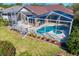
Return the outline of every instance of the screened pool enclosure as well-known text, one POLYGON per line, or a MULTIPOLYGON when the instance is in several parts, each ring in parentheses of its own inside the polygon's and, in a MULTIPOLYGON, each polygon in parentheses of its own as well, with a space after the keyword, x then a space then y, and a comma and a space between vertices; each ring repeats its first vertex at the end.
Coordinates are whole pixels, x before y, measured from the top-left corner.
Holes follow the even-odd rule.
MULTIPOLYGON (((63 28, 64 29, 64 31, 68 31, 65 33, 68 35, 71 33, 71 29, 72 29, 72 23, 73 23, 73 15, 70 14, 68 14, 61 11, 53 11, 42 15, 38 15, 39 16, 29 15, 29 16, 27 15, 27 17, 28 19, 27 20, 29 20, 29 22, 28 23, 33 23, 34 24, 35 23, 35 25, 37 25, 36 23, 39 23, 39 26, 44 24, 52 22, 51 23, 56 23, 55 27, 56 27, 55 31, 59 31, 57 29, 58 28, 59 24, 64 24, 62 26, 67 27, 67 29, 66 28, 63 28), (35 23, 35 22, 37 22, 35 23)), ((44 28, 45 29, 44 32, 47 32, 45 31, 46 30, 46 28, 44 28)))

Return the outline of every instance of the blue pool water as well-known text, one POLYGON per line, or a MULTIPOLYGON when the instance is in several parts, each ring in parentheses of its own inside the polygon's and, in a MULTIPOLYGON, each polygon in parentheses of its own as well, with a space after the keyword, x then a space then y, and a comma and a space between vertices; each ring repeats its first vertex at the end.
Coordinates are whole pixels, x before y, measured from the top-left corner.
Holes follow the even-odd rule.
POLYGON ((37 30, 37 33, 41 34, 52 31, 56 33, 57 34, 61 34, 62 32, 58 30, 63 30, 67 32, 68 30, 68 28, 64 26, 56 26, 58 27, 54 26, 45 26, 37 30), (57 28, 58 31, 56 31, 57 28))

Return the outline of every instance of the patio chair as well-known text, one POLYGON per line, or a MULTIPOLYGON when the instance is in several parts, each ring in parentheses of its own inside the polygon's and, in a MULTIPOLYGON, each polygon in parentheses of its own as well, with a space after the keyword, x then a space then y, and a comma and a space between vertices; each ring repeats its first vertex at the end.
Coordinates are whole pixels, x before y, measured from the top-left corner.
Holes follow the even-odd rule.
POLYGON ((54 33, 52 32, 54 31, 51 31, 47 33, 47 34, 56 40, 60 41, 60 37, 59 37, 54 33))

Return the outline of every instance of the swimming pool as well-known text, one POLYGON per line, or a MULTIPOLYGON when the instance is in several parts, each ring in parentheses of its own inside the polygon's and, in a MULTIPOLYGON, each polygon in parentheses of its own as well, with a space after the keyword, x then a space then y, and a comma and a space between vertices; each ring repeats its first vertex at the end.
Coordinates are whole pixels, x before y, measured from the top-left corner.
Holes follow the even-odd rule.
POLYGON ((62 32, 60 31, 64 31, 64 34, 68 33, 68 28, 64 26, 43 26, 45 27, 41 27, 40 29, 37 29, 37 33, 40 34, 46 33, 52 31, 57 34, 61 34, 62 32))

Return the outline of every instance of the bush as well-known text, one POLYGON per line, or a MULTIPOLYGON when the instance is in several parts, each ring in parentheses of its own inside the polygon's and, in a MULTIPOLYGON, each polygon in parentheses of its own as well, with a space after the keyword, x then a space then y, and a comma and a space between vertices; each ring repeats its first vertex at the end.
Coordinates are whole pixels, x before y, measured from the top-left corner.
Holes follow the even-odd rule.
POLYGON ((8 21, 1 18, 0 19, 0 26, 6 26, 10 23, 8 21))
POLYGON ((16 50, 12 43, 11 43, 7 41, 0 41, 0 56, 15 56, 16 52, 16 50))
POLYGON ((76 27, 74 27, 74 29, 69 38, 69 40, 68 38, 66 45, 67 43, 67 48, 68 52, 69 52, 75 55, 79 55, 79 29, 76 27))

